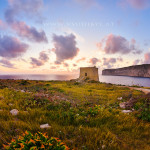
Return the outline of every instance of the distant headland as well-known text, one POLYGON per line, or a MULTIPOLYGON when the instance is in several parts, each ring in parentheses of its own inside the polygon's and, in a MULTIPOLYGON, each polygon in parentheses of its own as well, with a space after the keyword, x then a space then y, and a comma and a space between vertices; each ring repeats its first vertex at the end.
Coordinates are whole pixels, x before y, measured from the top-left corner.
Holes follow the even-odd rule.
POLYGON ((106 69, 102 71, 102 75, 106 75, 119 76, 126 76, 141 77, 146 77, 150 78, 150 64, 144 64, 140 65, 137 65, 126 67, 114 69, 106 69))

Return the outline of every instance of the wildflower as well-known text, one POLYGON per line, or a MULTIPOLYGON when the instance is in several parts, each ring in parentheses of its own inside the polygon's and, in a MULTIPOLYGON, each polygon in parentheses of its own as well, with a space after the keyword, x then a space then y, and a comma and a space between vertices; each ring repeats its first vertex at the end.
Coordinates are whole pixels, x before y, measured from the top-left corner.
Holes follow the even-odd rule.
POLYGON ((51 142, 50 144, 49 142, 49 146, 52 146, 51 142))
POLYGON ((18 140, 21 140, 23 138, 20 136, 19 135, 18 140))
POLYGON ((41 148, 45 148, 45 147, 42 143, 41 148))
POLYGON ((30 139, 29 144, 30 142, 35 144, 35 141, 32 139, 30 139))
POLYGON ((24 146, 21 142, 20 144, 21 148, 24 148, 24 146))
POLYGON ((4 145, 3 143, 3 147, 6 148, 8 147, 8 145, 4 145))
POLYGON ((25 131, 25 134, 28 135, 29 134, 28 131, 25 131))
POLYGON ((11 142, 15 142, 14 138, 13 140, 12 138, 11 142))
POLYGON ((64 145, 63 141, 62 143, 61 141, 60 145, 64 145))

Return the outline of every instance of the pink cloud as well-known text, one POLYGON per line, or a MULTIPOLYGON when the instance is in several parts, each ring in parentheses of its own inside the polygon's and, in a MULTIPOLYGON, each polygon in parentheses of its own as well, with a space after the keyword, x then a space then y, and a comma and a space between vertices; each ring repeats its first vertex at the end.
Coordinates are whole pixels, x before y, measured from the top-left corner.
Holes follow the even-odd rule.
POLYGON ((58 35, 54 34, 53 37, 54 48, 53 50, 56 55, 56 60, 57 64, 66 61, 64 60, 72 59, 78 55, 79 49, 80 48, 77 48, 76 38, 74 34, 64 35, 66 36, 62 35, 58 35))
POLYGON ((131 7, 138 9, 144 9, 148 7, 149 7, 150 1, 148 0, 127 0, 127 1, 131 7))
POLYGON ((40 52, 38 60, 37 58, 35 58, 31 57, 31 62, 30 63, 32 66, 34 68, 42 66, 49 60, 49 58, 45 51, 41 51, 43 52, 40 52))
POLYGON ((0 19, 0 27, 1 29, 5 29, 7 27, 5 23, 0 19))
POLYGON ((39 42, 48 42, 45 32, 42 30, 38 30, 34 27, 32 27, 28 26, 25 22, 19 21, 18 22, 17 18, 19 15, 20 14, 34 16, 39 16, 39 12, 42 7, 43 3, 43 0, 9 0, 9 7, 6 9, 5 14, 5 19, 8 25, 21 37, 25 38, 30 41, 39 42))
POLYGON ((150 51, 149 53, 145 53, 144 58, 144 63, 146 64, 150 64, 150 51))
POLYGON ((0 37, 0 56, 6 58, 15 58, 20 56, 26 52, 29 46, 26 44, 22 42, 18 39, 13 37, 7 36, 2 36, 4 37, 0 37))
POLYGON ((101 8, 101 5, 95 0, 75 0, 73 1, 85 8, 95 7, 100 8, 101 8))
POLYGON ((101 61, 97 58, 91 58, 89 62, 94 65, 95 65, 99 62, 101 61))
POLYGON ((130 41, 129 41, 125 38, 124 37, 112 34, 109 34, 106 38, 102 39, 102 41, 96 45, 99 46, 99 49, 102 50, 107 54, 114 54, 118 53, 123 54, 127 54, 131 52, 135 54, 139 54, 141 53, 141 49, 140 51, 135 44, 136 42, 133 38, 130 43, 130 41))
POLYGON ((9 60, 2 58, 4 59, 0 60, 0 62, 2 65, 3 66, 9 68, 14 68, 15 70, 14 64, 12 64, 9 60))
POLYGON ((117 61, 117 59, 115 58, 103 58, 103 66, 106 66, 106 68, 112 68, 113 66, 117 61))
POLYGON ((84 57, 81 58, 76 61, 78 63, 87 59, 84 57))
POLYGON ((37 42, 45 42, 47 43, 48 41, 44 31, 37 31, 37 29, 33 27, 29 27, 28 24, 27 26, 25 22, 21 22, 15 21, 15 22, 11 24, 12 28, 16 31, 18 35, 24 38, 26 38, 32 41, 37 42))
POLYGON ((148 8, 150 5, 150 1, 148 0, 120 0, 119 5, 121 6, 119 7, 126 8, 129 6, 135 9, 138 9, 139 10, 148 8))

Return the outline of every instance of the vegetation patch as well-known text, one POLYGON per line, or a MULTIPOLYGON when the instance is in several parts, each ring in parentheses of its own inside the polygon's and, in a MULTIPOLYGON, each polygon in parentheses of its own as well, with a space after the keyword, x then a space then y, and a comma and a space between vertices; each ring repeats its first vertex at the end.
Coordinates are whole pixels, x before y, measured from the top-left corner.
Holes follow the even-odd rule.
POLYGON ((143 92, 131 89, 127 87, 110 84, 100 83, 78 83, 70 81, 46 81, 12 80, 0 80, 0 149, 4 149, 4 144, 9 149, 17 148, 19 149, 27 147, 38 149, 49 149, 45 146, 59 146, 55 149, 65 149, 65 148, 82 150, 111 149, 120 150, 133 149, 142 150, 140 149, 148 150, 150 141, 149 137, 150 123, 150 111, 149 106, 150 98, 149 94, 144 94, 143 92), (120 103, 127 103, 129 107, 121 108, 120 103), (15 115, 12 115, 11 111, 15 109, 19 112, 15 115), (46 124, 50 126, 47 128, 41 128, 41 126, 46 124), (36 143, 39 139, 40 138, 40 143, 36 143), (50 137, 56 137, 60 139, 52 138, 50 137), (27 130, 25 135, 22 134, 27 130), (62 140, 66 145, 61 142, 62 140), (44 139, 46 135, 47 139, 44 139), (47 135, 44 134, 46 131, 47 135))

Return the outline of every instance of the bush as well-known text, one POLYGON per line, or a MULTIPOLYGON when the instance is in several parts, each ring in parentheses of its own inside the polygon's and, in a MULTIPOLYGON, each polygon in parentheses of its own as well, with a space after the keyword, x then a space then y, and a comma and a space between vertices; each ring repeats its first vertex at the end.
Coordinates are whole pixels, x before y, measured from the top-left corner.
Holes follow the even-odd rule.
POLYGON ((9 150, 17 150, 15 149, 20 150, 46 150, 44 149, 49 150, 69 150, 69 149, 62 141, 57 138, 51 137, 50 140, 46 134, 43 134, 39 132, 34 135, 33 135, 28 131, 26 131, 24 135, 23 133, 23 136, 19 136, 19 138, 15 140, 13 138, 10 144, 8 145, 4 145, 4 149, 9 150))

